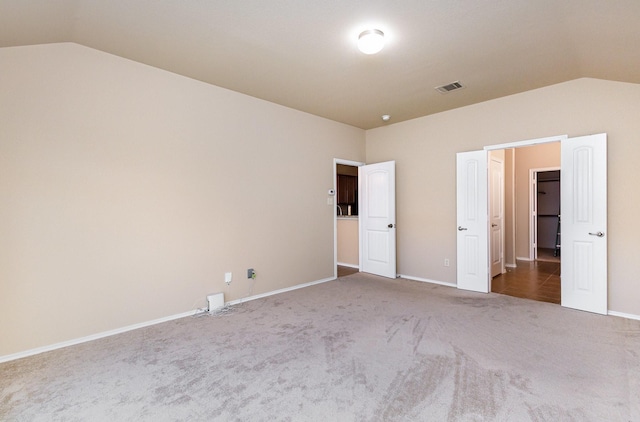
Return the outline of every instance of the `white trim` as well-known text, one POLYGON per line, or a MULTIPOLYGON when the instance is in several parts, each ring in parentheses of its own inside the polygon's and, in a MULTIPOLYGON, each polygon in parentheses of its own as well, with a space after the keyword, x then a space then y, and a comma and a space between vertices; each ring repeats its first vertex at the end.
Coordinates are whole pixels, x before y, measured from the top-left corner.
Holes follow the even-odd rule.
POLYGON ((529 260, 534 261, 537 257, 537 189, 537 171, 534 169, 529 169, 529 223, 529 260))
POLYGON ((401 278, 409 280, 422 282, 434 284, 441 285, 454 288, 457 288, 457 285, 454 283, 445 282, 434 280, 411 276, 399 274, 398 276, 401 278))
POLYGON ((614 311, 609 311, 608 310, 607 315, 624 318, 634 320, 640 320, 640 315, 631 314, 614 311))
MULTIPOLYGON (((91 341, 123 333, 137 329, 170 321, 190 316, 197 314, 201 310, 197 309, 195 310, 186 312, 124 327, 95 334, 71 340, 8 355, 0 356, 0 363, 3 363, 46 352, 91 341)), ((227 302, 226 306, 238 304, 245 302, 295 290, 335 280, 335 277, 330 277, 286 288, 233 301, 227 302)), ((456 284, 399 274, 399 277, 404 279, 440 285, 448 287, 457 288, 456 284)), ((640 320, 640 315, 631 314, 614 311, 608 311, 607 315, 635 320, 640 320)))
POLYGON ((337 265, 340 266, 348 267, 350 268, 359 269, 359 265, 355 264, 350 264, 338 262, 337 265))
POLYGON ((505 267, 510 268, 517 268, 517 264, 505 264, 505 267))
POLYGON ((271 296, 278 294, 287 292, 323 283, 330 281, 336 280, 336 277, 330 277, 310 282, 297 285, 290 287, 277 290, 265 293, 244 298, 228 302, 224 305, 228 306, 243 303, 249 301, 271 296))
POLYGON ((352 166, 357 167, 364 165, 366 163, 354 161, 336 158, 333 158, 333 188, 335 193, 333 197, 333 205, 332 209, 333 215, 333 233, 334 243, 333 247, 334 257, 333 265, 334 271, 334 278, 338 278, 337 271, 337 265, 339 265, 337 261, 337 214, 336 210, 337 202, 337 165, 339 164, 352 166))
POLYGON ((529 261, 533 261, 528 257, 516 257, 516 260, 529 261))
POLYGON ((539 144, 555 142, 568 139, 568 135, 558 135, 556 136, 533 139, 513 142, 501 144, 485 146, 484 149, 488 151, 492 150, 496 150, 514 148, 526 146, 530 146, 539 144))
MULTIPOLYGON (((511 220, 511 229, 509 233, 505 233, 505 256, 510 255, 515 260, 516 252, 516 182, 515 173, 516 175, 515 166, 516 166, 515 159, 515 149, 511 148, 509 149, 505 149, 505 165, 507 161, 507 156, 509 156, 510 167, 508 170, 510 177, 511 188, 509 193, 511 200, 508 206, 509 209, 508 214, 506 211, 507 206, 506 199, 506 190, 505 193, 505 214, 509 215, 511 220), (509 235, 511 247, 508 254, 506 253, 506 236, 509 235)), ((508 266, 505 259, 505 267, 516 267, 515 261, 510 264, 508 266)), ((506 188, 506 176, 505 178, 505 190, 506 188)), ((506 226, 506 215, 505 216, 505 228, 506 226)), ((505 173, 508 171, 505 167, 505 173)))
POLYGON ((99 333, 62 342, 25 351, 3 356, 0 356, 0 363, 6 362, 30 356, 58 349, 83 343, 123 333, 137 329, 170 321, 194 315, 200 311, 198 310, 190 311, 140 323, 127 326, 99 333))
POLYGON ((538 256, 537 251, 538 247, 537 230, 538 215, 537 210, 538 207, 537 202, 537 192, 538 190, 537 185, 538 173, 550 171, 561 171, 561 166, 556 167, 534 168, 529 168, 529 248, 530 260, 533 261, 537 260, 538 256))

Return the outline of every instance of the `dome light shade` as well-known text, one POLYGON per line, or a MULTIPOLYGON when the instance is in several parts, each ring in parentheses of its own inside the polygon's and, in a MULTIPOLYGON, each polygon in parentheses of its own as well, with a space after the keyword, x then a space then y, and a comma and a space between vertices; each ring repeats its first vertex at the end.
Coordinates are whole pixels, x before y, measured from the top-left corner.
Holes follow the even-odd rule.
POLYGON ((381 30, 375 29, 364 30, 359 36, 358 41, 358 46, 359 50, 365 54, 375 54, 382 50, 384 46, 384 34, 381 30))

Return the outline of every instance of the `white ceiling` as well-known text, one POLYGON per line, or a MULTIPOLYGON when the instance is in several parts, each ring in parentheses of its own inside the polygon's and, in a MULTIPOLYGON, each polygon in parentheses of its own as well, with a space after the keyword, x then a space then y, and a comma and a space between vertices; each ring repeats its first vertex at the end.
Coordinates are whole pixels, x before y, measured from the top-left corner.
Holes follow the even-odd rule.
POLYGON ((0 0, 0 47, 60 42, 73 42, 364 129, 368 129, 586 76, 640 84, 640 0, 225 0, 0 0), (375 56, 366 56, 355 49, 358 32, 372 25, 386 32, 387 47, 375 56), (467 88, 443 95, 433 87, 460 80, 467 88), (382 122, 381 114, 391 114, 389 123, 382 122))

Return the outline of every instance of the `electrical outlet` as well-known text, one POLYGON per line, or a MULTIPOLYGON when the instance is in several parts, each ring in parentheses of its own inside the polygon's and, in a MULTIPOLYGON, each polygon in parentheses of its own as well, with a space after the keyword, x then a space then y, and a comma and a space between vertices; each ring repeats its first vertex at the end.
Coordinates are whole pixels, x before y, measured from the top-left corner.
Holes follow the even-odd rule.
POLYGON ((226 272, 225 275, 225 283, 230 284, 232 280, 232 273, 230 272, 226 272))
POLYGON ((444 265, 445 267, 449 267, 450 266, 450 262, 448 258, 445 258, 444 261, 444 265))
POLYGON ((247 270, 247 278, 250 279, 254 279, 256 276, 254 269, 251 268, 247 270))

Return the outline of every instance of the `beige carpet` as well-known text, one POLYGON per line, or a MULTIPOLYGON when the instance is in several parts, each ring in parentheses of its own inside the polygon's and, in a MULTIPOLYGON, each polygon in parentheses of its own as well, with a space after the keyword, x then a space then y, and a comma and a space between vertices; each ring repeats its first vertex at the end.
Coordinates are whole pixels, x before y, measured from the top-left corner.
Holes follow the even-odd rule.
POLYGON ((186 318, 0 365, 0 421, 482 421, 640 421, 640 322, 564 309, 559 306, 493 294, 477 294, 429 284, 354 274, 346 278, 243 304, 227 316, 186 318))

